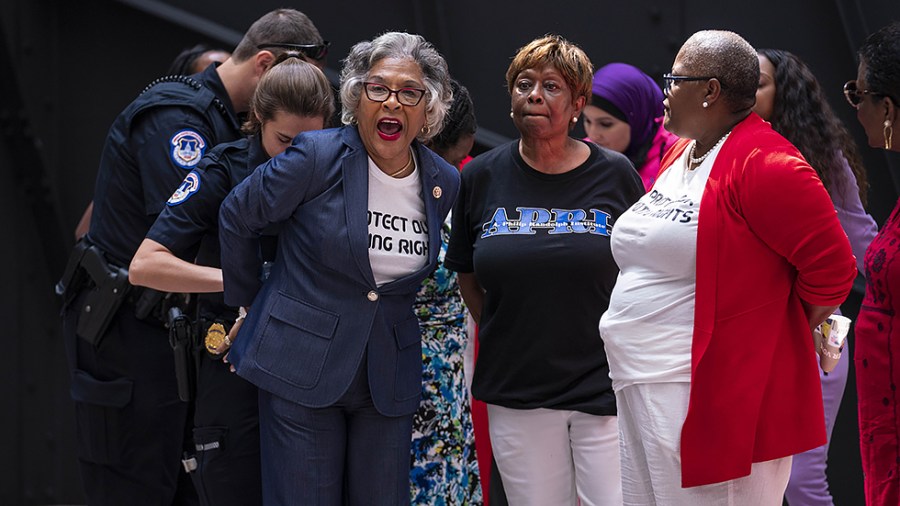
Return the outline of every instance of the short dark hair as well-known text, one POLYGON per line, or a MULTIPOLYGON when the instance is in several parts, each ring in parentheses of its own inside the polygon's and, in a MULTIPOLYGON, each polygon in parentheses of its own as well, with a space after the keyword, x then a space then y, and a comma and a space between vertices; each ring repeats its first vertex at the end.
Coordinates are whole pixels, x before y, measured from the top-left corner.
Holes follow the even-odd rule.
POLYGON ((453 146, 465 135, 470 135, 475 133, 477 126, 474 110, 474 104, 467 89, 454 79, 450 80, 450 85, 453 95, 453 100, 445 118, 443 127, 439 133, 431 139, 429 147, 440 154, 453 146))
POLYGON ((227 50, 218 48, 214 48, 204 43, 200 43, 190 47, 186 48, 180 53, 176 57, 171 64, 168 71, 168 75, 190 75, 203 70, 194 68, 200 58, 207 52, 220 52, 228 54, 227 50))
POLYGON ((678 57, 685 66, 699 75, 716 77, 723 87, 721 93, 730 110, 735 113, 751 109, 755 103, 756 92, 759 82, 760 69, 756 50, 741 36, 733 32, 722 30, 707 30, 697 32, 690 37, 679 50, 678 57))
POLYGON ((880 94, 888 97, 900 108, 900 21, 896 21, 869 35, 859 50, 859 57, 861 62, 866 64, 866 72, 865 77, 867 87, 876 94, 880 94))
MULTIPOLYGON (((276 9, 264 15, 252 24, 234 51, 232 56, 236 62, 242 62, 252 57, 259 52, 258 46, 264 44, 284 44, 319 45, 325 43, 318 30, 308 16, 303 13, 293 9, 276 9)), ((278 48, 269 49, 277 58, 283 50, 278 48)))

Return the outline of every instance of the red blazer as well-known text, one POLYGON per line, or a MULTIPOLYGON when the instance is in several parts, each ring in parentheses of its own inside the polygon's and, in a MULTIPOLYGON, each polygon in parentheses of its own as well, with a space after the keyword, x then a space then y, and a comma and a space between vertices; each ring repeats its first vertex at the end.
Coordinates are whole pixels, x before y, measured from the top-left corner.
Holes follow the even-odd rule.
MULTIPOLYGON (((856 275, 855 260, 828 193, 798 150, 754 113, 737 125, 717 156, 702 197, 697 242, 696 295, 689 408, 681 433, 682 486, 689 487, 715 483, 750 475, 752 462, 760 462, 797 454, 826 443, 821 388, 810 329, 800 300, 823 307, 843 303, 856 275)), ((691 142, 684 139, 674 145, 662 161, 662 171, 667 170, 691 142)))

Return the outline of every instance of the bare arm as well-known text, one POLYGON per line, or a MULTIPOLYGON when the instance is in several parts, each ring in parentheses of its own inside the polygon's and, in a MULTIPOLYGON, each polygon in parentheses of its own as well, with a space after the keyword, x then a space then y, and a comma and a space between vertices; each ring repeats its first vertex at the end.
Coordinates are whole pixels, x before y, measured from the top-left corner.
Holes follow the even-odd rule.
POLYGON ((484 300, 484 290, 478 281, 475 273, 464 273, 460 272, 458 275, 459 290, 466 305, 476 324, 480 323, 484 300))
POLYGON ((196 265, 178 258, 167 248, 161 244, 150 239, 144 239, 134 256, 129 268, 129 280, 133 285, 144 286, 167 292, 190 293, 207 293, 223 291, 222 271, 218 268, 196 265))
POLYGON ((91 201, 86 208, 74 232, 75 238, 76 241, 82 238, 89 230, 93 207, 93 202, 91 201))
POLYGON ((801 300, 805 312, 808 318, 810 329, 813 330, 830 316, 832 315, 839 306, 823 306, 813 305, 801 300))

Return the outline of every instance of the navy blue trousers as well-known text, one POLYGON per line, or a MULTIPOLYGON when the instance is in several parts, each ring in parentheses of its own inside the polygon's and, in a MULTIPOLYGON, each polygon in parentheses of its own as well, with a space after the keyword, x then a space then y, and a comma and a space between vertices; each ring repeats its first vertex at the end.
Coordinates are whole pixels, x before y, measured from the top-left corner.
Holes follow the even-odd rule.
POLYGON ((305 407, 261 390, 259 394, 260 425, 264 505, 271 506, 409 505, 410 501, 409 475, 411 464, 410 454, 413 413, 398 417, 384 416, 377 411, 371 398, 365 358, 348 390, 333 406, 321 408, 305 407))

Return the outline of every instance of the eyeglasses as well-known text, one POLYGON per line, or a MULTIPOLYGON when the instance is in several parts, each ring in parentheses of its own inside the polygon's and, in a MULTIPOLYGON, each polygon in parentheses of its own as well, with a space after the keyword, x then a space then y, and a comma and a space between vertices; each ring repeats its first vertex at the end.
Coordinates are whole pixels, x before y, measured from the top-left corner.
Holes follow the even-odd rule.
POLYGON ((301 44, 279 43, 271 43, 261 44, 257 46, 258 50, 273 48, 279 48, 298 51, 303 54, 308 58, 315 60, 323 60, 327 55, 330 42, 324 40, 322 44, 301 44))
POLYGON ((399 103, 406 106, 415 106, 419 104, 424 95, 427 90, 408 87, 405 87, 398 90, 393 90, 382 84, 371 82, 364 82, 365 93, 368 99, 375 102, 384 102, 388 100, 391 94, 395 94, 399 103))
POLYGON ((882 94, 869 90, 862 90, 858 89, 856 80, 851 80, 843 85, 843 92, 846 99, 851 106, 857 109, 863 99, 863 95, 874 95, 883 96, 882 94))
POLYGON ((674 82, 679 81, 700 81, 709 80, 715 78, 714 76, 706 77, 693 77, 689 76, 675 75, 667 73, 662 76, 664 85, 663 92, 667 97, 670 93, 674 82))

